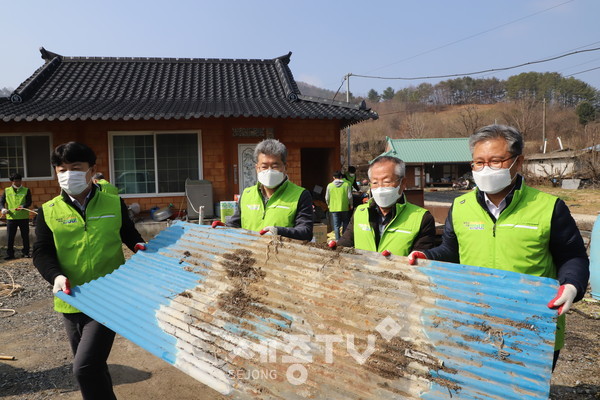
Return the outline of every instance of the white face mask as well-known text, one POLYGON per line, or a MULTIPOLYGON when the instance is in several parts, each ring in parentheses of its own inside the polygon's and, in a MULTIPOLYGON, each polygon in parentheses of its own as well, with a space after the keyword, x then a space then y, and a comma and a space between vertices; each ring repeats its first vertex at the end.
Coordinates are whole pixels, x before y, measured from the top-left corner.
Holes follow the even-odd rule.
POLYGON ((274 188, 283 182, 285 178, 285 174, 280 171, 272 169, 269 169, 258 172, 257 177, 259 182, 266 187, 270 189, 274 188))
POLYGON ((57 174, 60 187, 68 194, 72 196, 76 196, 80 194, 88 188, 90 181, 87 181, 86 178, 87 171, 65 171, 57 174))
POLYGON ((12 187, 16 190, 18 190, 21 186, 22 185, 18 185, 18 186, 14 184, 12 184, 12 187))
POLYGON ((372 196, 378 206, 385 208, 389 207, 396 203, 402 194, 399 190, 400 186, 395 187, 382 187, 371 189, 372 196))
POLYGON ((473 176, 475 183, 480 190, 488 194, 495 194, 500 192, 510 185, 512 181, 510 170, 511 167, 494 170, 490 168, 486 165, 481 171, 473 171, 473 176))

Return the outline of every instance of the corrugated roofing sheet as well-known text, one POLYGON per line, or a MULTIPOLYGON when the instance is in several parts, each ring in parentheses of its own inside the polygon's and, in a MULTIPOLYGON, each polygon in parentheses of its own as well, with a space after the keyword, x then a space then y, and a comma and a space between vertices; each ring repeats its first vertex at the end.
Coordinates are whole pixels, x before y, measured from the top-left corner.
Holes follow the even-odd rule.
POLYGON ((387 138, 388 143, 392 149, 382 154, 397 157, 408 163, 439 163, 462 162, 471 162, 472 158, 470 152, 468 142, 468 138, 446 138, 424 139, 393 139, 387 138))
POLYGON ((70 297, 61 292, 57 295, 113 330, 218 391, 236 398, 453 399, 547 399, 549 392, 556 314, 545 305, 556 292, 558 284, 553 280, 497 270, 447 263, 423 261, 420 266, 408 266, 405 257, 392 256, 387 259, 376 253, 348 249, 335 251, 279 237, 266 237, 240 229, 218 228, 179 222, 159 233, 148 245, 148 250, 133 255, 125 264, 111 274, 73 289, 70 297))

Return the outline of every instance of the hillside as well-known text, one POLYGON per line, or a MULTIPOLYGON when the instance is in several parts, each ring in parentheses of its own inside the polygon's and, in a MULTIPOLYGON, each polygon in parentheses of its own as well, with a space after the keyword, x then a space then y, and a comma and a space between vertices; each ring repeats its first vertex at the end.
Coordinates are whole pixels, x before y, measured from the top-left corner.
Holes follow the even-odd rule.
MULTIPOLYGON (((393 101, 388 101, 368 105, 379 114, 379 119, 374 121, 366 121, 351 127, 352 164, 363 164, 382 152, 386 136, 393 138, 427 138, 450 137, 467 137, 479 127, 495 123, 511 125, 517 128, 523 133, 527 152, 532 153, 539 152, 542 147, 543 128, 545 120, 545 133, 547 140, 547 151, 559 150, 559 136, 565 148, 577 149, 597 144, 600 139, 600 123, 594 122, 584 126, 580 124, 573 108, 547 107, 544 118, 543 104, 526 105, 521 102, 513 102, 481 105, 479 104, 414 108, 410 104, 393 101)), ((346 154, 346 134, 343 130, 341 140, 342 154, 346 154)))

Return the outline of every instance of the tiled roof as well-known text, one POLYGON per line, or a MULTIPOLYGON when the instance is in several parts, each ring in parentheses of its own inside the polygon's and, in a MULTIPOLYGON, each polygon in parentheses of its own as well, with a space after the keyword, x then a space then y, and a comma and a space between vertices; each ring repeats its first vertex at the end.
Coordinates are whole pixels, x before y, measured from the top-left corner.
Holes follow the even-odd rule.
POLYGON ((393 139, 386 137, 388 151, 382 154, 396 157, 401 159, 407 163, 443 163, 466 162, 471 162, 472 158, 470 152, 468 142, 468 138, 445 138, 423 139, 393 139))
POLYGON ((0 98, 0 120, 7 121, 99 120, 178 119, 210 117, 260 117, 314 119, 337 119, 342 121, 342 127, 365 120, 378 118, 377 114, 366 107, 364 103, 354 104, 305 96, 300 93, 289 66, 291 52, 284 56, 266 60, 151 58, 93 57, 65 57, 40 48, 45 63, 31 77, 21 84, 9 98, 0 98))

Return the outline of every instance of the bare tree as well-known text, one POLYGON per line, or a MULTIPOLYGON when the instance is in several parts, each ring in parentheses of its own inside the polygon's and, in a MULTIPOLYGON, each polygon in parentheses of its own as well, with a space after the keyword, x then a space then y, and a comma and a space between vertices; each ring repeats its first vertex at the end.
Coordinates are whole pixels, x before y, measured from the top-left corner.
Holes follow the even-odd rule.
POLYGON ((406 132, 407 136, 411 138, 423 138, 425 133, 425 123, 424 119, 422 115, 417 113, 411 113, 405 118, 406 132))
POLYGON ((527 140, 528 135, 540 129, 542 125, 542 114, 539 108, 539 102, 532 96, 524 96, 509 104, 509 109, 505 112, 502 113, 507 123, 517 128, 527 140))
POLYGON ((459 113, 458 119, 462 129, 457 133, 463 136, 469 136, 482 126, 482 123, 480 115, 476 106, 472 105, 464 106, 459 113))

